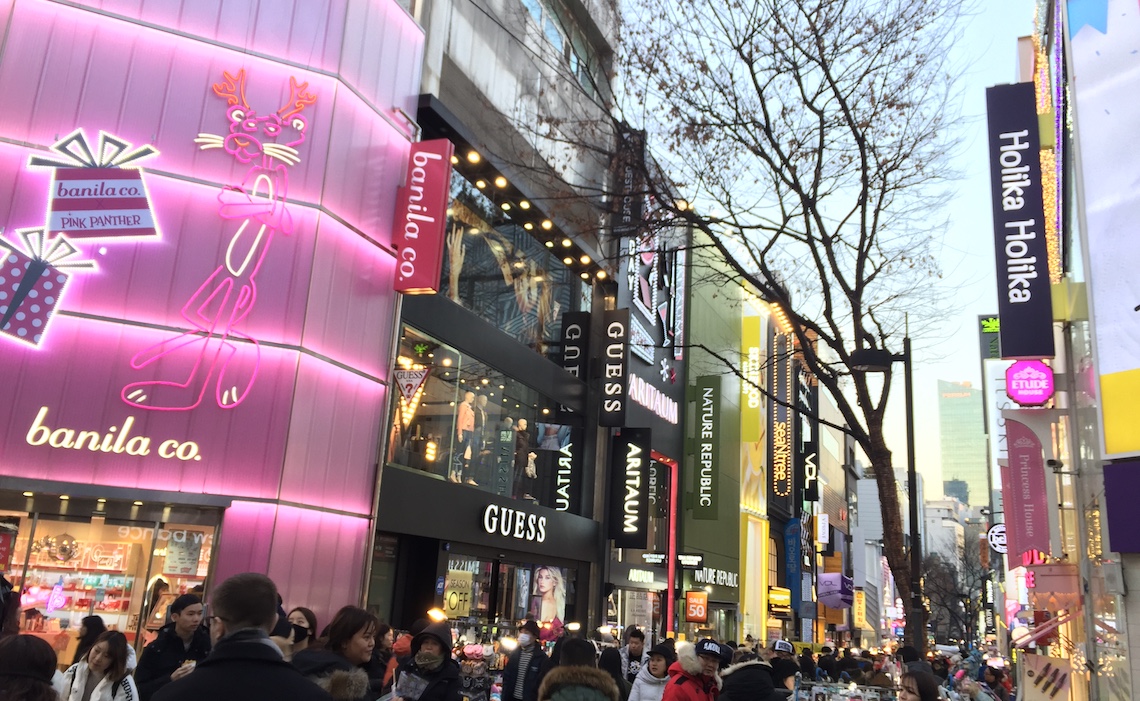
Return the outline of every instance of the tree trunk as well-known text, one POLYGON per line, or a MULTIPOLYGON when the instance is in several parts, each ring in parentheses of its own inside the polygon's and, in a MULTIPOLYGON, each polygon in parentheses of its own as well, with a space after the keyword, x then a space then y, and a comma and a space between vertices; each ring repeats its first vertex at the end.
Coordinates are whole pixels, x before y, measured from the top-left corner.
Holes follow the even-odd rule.
POLYGON ((869 422, 869 435, 872 449, 868 455, 877 484, 883 523, 883 551, 898 589, 903 599, 906 616, 906 634, 904 644, 913 645, 917 639, 923 643, 917 646, 920 654, 924 654, 926 646, 926 615, 914 616, 912 604, 913 596, 911 571, 908 552, 904 544, 904 529, 891 452, 885 443, 881 420, 869 422))

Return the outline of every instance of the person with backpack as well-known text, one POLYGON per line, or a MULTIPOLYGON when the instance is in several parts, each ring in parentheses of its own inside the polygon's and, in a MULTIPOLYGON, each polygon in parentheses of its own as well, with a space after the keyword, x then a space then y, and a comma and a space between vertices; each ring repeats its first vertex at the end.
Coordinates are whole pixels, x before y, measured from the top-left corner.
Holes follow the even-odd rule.
POLYGON ((96 640, 84 659, 73 665, 64 673, 64 683, 60 701, 139 701, 140 694, 134 679, 128 673, 128 644, 125 636, 117 631, 105 631, 96 640))

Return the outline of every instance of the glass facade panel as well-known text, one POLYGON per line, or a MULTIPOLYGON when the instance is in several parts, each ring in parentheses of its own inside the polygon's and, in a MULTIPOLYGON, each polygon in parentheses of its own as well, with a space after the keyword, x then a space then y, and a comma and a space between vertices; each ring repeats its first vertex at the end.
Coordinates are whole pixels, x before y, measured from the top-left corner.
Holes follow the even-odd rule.
POLYGON ((393 408, 386 462, 408 467, 502 496, 572 511, 556 492, 558 463, 572 453, 573 470, 580 474, 580 452, 572 449, 580 443, 581 428, 558 422, 555 402, 502 372, 405 325, 402 331, 398 361, 401 391, 392 393, 393 408))
POLYGON ((519 342, 554 361, 558 361, 562 314, 579 309, 581 279, 567 267, 557 250, 560 246, 548 247, 523 228, 527 224, 541 231, 541 218, 511 217, 522 210, 519 200, 509 200, 496 182, 479 179, 474 184, 461 177, 453 177, 449 213, 447 248, 444 260, 441 288, 448 297, 497 327, 519 342))

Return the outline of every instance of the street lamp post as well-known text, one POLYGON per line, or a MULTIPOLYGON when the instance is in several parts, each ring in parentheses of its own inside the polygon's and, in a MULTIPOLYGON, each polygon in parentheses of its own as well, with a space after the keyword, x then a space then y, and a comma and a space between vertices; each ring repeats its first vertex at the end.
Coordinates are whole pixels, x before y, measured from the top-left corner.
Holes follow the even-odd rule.
POLYGON ((858 349, 850 355, 850 366, 853 371, 886 373, 894 362, 902 362, 904 369, 907 448, 907 467, 909 518, 911 598, 909 615, 920 624, 913 626, 915 639, 910 642, 920 653, 926 650, 926 633, 922 624, 924 608, 921 583, 921 545, 918 519, 919 511, 915 451, 912 356, 910 335, 904 338, 903 354, 892 354, 884 349, 858 349))

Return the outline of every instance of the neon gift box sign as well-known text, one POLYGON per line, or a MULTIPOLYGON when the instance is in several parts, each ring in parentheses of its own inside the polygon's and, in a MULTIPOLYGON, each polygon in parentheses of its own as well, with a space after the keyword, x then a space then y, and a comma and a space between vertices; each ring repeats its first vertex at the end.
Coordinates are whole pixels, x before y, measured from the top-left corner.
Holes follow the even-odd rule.
POLYGON ((1025 360, 1016 362, 1007 369, 1006 376, 1006 391, 1010 398, 1022 406, 1041 406, 1048 402, 1054 395, 1055 385, 1053 370, 1041 360, 1025 360))

